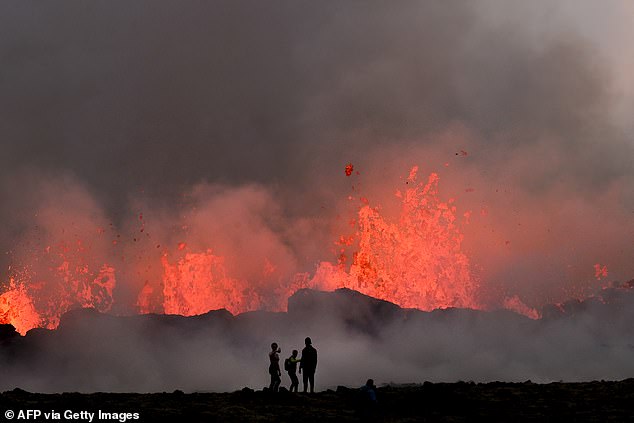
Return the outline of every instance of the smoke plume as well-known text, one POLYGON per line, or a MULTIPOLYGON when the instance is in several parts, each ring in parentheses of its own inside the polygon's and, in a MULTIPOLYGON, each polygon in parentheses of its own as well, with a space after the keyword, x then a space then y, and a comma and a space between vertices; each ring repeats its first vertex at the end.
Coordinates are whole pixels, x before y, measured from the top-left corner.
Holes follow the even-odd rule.
MULTIPOLYGON (((60 313, 45 316, 39 326, 55 327, 62 311, 89 306, 118 315, 175 310, 182 314, 199 314, 199 308, 167 309, 165 298, 187 302, 164 284, 186 280, 170 274, 203 267, 242 294, 223 288, 223 304, 210 304, 209 308, 284 311, 289 290, 309 286, 322 262, 337 264, 340 237, 348 233, 361 203, 377 208, 386 222, 398 222, 401 202, 394 193, 407 191, 409 170, 418 165, 420 177, 438 174, 438 200, 455 208, 457 244, 468 261, 480 308, 510 307, 533 316, 543 305, 594 295, 603 288, 618 286, 634 276, 631 239, 634 234, 634 147, 631 118, 634 102, 630 48, 632 6, 624 1, 596 6, 592 1, 455 3, 404 1, 396 5, 378 1, 357 3, 291 1, 140 2, 67 0, 53 4, 20 3, 0 5, 0 138, 3 142, 0 157, 0 293, 14 291, 19 280, 26 280, 37 298, 22 303, 26 309, 55 305, 60 313), (348 177, 343 171, 348 163, 355 169, 348 177)), ((352 355, 369 355, 373 347, 362 340, 345 351, 352 355)), ((484 366, 478 376, 507 377, 484 366)), ((0 317, 9 322, 6 300, 0 302, 0 317)), ((437 368, 432 374, 441 380, 450 370, 437 368)))

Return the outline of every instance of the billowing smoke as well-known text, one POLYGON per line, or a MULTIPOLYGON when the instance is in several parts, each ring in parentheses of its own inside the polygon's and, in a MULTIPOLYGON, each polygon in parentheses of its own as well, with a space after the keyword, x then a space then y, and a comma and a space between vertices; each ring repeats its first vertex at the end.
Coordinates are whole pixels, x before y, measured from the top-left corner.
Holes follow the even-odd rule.
MULTIPOLYGON (((64 315, 57 331, 35 329, 23 337, 9 337, 3 329, 0 357, 5 372, 0 385, 3 390, 16 386, 33 391, 125 391, 152 392, 179 389, 187 391, 229 391, 244 388, 260 389, 269 383, 267 354, 271 343, 276 341, 282 348, 281 359, 289 357, 292 349, 302 350, 305 336, 309 335, 318 351, 317 390, 323 390, 341 385, 356 386, 372 376, 378 383, 421 383, 425 381, 470 381, 483 382, 496 380, 546 382, 561 380, 574 381, 627 378, 634 376, 634 366, 630 358, 634 340, 631 326, 633 294, 631 290, 609 289, 600 300, 567 303, 560 309, 551 309, 543 319, 535 320, 504 310, 490 312, 462 309, 450 309, 427 312, 408 310, 345 290, 328 293, 302 290, 290 299, 288 313, 252 312, 234 317, 222 310, 195 317, 152 315, 121 317, 99 314, 87 309, 78 309, 64 315)), ((288 388, 289 379, 284 371, 282 384, 288 388)))
MULTIPOLYGON (((240 290, 242 302, 222 305, 231 310, 283 310, 290 287, 305 287, 322 261, 336 263, 341 250, 334 242, 347 232, 362 199, 388 219, 398 220, 400 200, 393 195, 406 189, 411 167, 419 166, 419 175, 439 174, 439 199, 455 205, 473 282, 479 286, 477 301, 485 310, 511 304, 530 315, 544 305, 592 295, 601 289, 633 278, 631 238, 634 234, 634 147, 631 119, 634 103, 633 66, 627 54, 632 6, 622 1, 598 7, 591 2, 488 2, 457 4, 438 2, 354 3, 225 1, 203 4, 163 2, 68 2, 60 4, 15 4, 1 6, 0 153, 0 256, 2 291, 12 290, 11 281, 26 277, 41 301, 63 310, 87 306, 116 314, 169 311, 163 300, 174 293, 163 287, 171 269, 211 268, 217 278, 240 290), (350 162, 356 171, 346 177, 343 167, 350 162)), ((55 327, 57 315, 38 325, 55 327)), ((235 292, 226 290, 221 298, 236 299, 235 292)), ((2 321, 9 321, 1 301, 2 321)), ((203 312, 191 305, 187 314, 203 312)))

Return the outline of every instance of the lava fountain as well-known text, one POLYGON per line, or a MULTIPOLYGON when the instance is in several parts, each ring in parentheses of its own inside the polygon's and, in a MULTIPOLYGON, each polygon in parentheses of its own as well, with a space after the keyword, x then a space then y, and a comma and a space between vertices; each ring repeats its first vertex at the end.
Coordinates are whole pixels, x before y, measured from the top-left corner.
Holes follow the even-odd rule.
MULTIPOLYGON (((439 176, 434 172, 422 181, 418 181, 418 167, 413 167, 407 178, 407 189, 396 191, 395 195, 400 204, 400 214, 392 220, 383 214, 381 206, 361 197, 351 220, 351 232, 339 235, 334 243, 337 249, 333 261, 322 261, 310 272, 281 275, 276 270, 280 264, 266 258, 262 264, 260 281, 238 277, 213 244, 202 250, 191 250, 187 242, 179 242, 172 253, 165 247, 160 255, 148 254, 156 268, 161 269, 155 280, 146 281, 133 304, 126 305, 137 312, 194 315, 217 309, 224 308, 235 314, 260 309, 279 311, 285 309, 287 298, 300 288, 331 290, 344 287, 406 307, 427 310, 450 307, 481 308, 478 298, 479 284, 471 270, 470 260, 462 249, 463 234, 460 227, 468 221, 468 213, 459 216, 454 199, 443 200, 439 194, 439 176)), ((90 257, 91 252, 80 240, 73 244, 64 243, 38 251, 30 257, 39 264, 14 265, 4 291, 0 296, 0 323, 12 323, 22 335, 33 327, 56 328, 61 314, 75 307, 93 307, 102 312, 110 311, 116 296, 116 280, 130 279, 130 274, 122 275, 106 258, 90 257)), ((345 166, 345 175, 352 176, 352 163, 345 166)))
POLYGON ((477 284, 471 272, 469 259, 463 252, 461 246, 463 238, 454 200, 442 201, 438 194, 439 176, 435 173, 430 174, 426 182, 417 182, 418 167, 413 167, 407 179, 409 188, 403 192, 397 190, 396 195, 401 201, 400 215, 396 221, 392 222, 382 215, 380 206, 372 207, 366 199, 361 199, 362 204, 355 222, 356 230, 353 234, 340 237, 338 244, 341 248, 337 265, 321 263, 310 286, 328 290, 345 287, 357 290, 373 297, 390 301, 404 307, 426 310, 451 307, 479 308, 477 297, 477 284), (347 267, 348 257, 352 257, 351 264, 347 267))

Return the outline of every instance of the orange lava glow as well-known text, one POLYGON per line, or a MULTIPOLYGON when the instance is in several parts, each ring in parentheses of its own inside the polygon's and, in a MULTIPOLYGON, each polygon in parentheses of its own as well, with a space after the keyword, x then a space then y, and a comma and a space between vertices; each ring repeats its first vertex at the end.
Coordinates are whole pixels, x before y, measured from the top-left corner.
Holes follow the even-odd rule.
MULTIPOLYGON (((131 310, 142 313, 160 313, 192 316, 223 308, 234 314, 260 309, 280 311, 285 309, 287 298, 300 288, 331 290, 344 287, 409 308, 428 310, 450 307, 482 308, 478 298, 479 283, 472 272, 469 258, 462 249, 463 235, 461 227, 467 224, 470 212, 459 212, 453 199, 444 200, 438 192, 439 176, 433 172, 423 181, 418 181, 418 168, 413 166, 406 180, 406 189, 396 192, 395 203, 401 206, 392 218, 368 195, 349 198, 358 200, 358 208, 344 220, 350 223, 349 232, 334 236, 336 250, 330 262, 320 262, 312 272, 299 273, 282 258, 245 257, 231 261, 216 252, 221 246, 213 245, 213 240, 193 240, 183 231, 185 239, 173 243, 173 251, 156 249, 169 243, 163 238, 150 239, 152 228, 151 218, 139 213, 146 246, 134 234, 134 242, 129 241, 142 268, 157 269, 146 275, 144 284, 138 271, 134 304, 123 304, 118 310, 131 310), (235 266, 248 265, 255 270, 246 276, 235 266)), ((56 328, 62 314, 75 307, 93 307, 102 312, 109 312, 113 306, 117 271, 121 280, 136 277, 124 271, 136 258, 123 256, 125 240, 117 233, 118 242, 111 247, 122 261, 117 270, 98 254, 78 241, 41 248, 29 258, 38 265, 26 264, 18 274, 14 267, 0 299, 0 323, 12 323, 22 334, 34 327, 56 328)), ((536 315, 517 298, 510 298, 503 306, 532 317, 536 315)), ((347 164, 346 175, 353 174, 353 165, 347 164)), ((106 230, 99 230, 97 235, 104 236, 106 230)))
POLYGON ((224 258, 214 255, 211 250, 200 253, 188 253, 181 259, 173 264, 168 261, 167 255, 163 255, 161 259, 164 271, 163 278, 163 309, 165 314, 176 314, 188 316, 202 314, 212 310, 224 308, 235 314, 257 309, 260 303, 258 297, 250 287, 247 281, 239 280, 229 277, 224 264, 224 258))
POLYGON ((606 265, 596 264, 594 266, 595 273, 595 277, 598 281, 599 280, 608 276, 608 269, 606 265))
POLYGON ((42 320, 39 314, 35 309, 30 296, 27 292, 26 285, 17 282, 12 278, 9 282, 9 289, 0 296, 0 323, 5 324, 12 324, 20 334, 24 334, 31 328, 42 326, 42 320))
POLYGON ((92 307, 102 312, 110 311, 113 303, 113 290, 116 284, 115 269, 106 264, 95 270, 91 269, 84 259, 85 248, 79 242, 73 246, 63 243, 53 247, 47 246, 42 253, 34 253, 34 261, 40 264, 46 263, 37 270, 27 267, 10 277, 7 290, 0 297, 0 323, 11 323, 22 335, 35 326, 52 329, 58 327, 60 315, 73 308, 84 307, 92 307))
POLYGON ((390 221, 380 213, 382 209, 365 204, 359 208, 357 221, 357 229, 353 237, 355 244, 351 249, 352 241, 350 237, 340 237, 339 245, 343 247, 339 257, 339 265, 322 262, 310 284, 321 289, 351 288, 371 296, 393 302, 403 307, 431 310, 436 308, 457 307, 480 308, 476 296, 477 284, 470 270, 469 258, 460 250, 463 238, 456 216, 457 212, 452 200, 442 201, 438 195, 439 176, 433 172, 425 182, 417 182, 418 167, 413 167, 407 180, 409 188, 405 191, 395 193, 401 201, 401 212, 397 220, 390 221), (350 266, 346 268, 348 249, 352 258, 350 266))
POLYGON ((353 172, 354 167, 353 166, 351 163, 348 163, 345 167, 344 171, 346 176, 351 176, 353 172))
POLYGON ((535 320, 540 318, 539 312, 523 303, 517 295, 505 298, 503 302, 503 308, 507 309, 535 320))

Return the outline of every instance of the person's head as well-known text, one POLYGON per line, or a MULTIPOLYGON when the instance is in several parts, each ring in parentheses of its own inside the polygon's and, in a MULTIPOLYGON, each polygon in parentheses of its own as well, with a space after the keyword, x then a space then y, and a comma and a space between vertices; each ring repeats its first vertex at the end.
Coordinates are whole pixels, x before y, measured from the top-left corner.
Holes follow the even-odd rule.
POLYGON ((295 357, 298 355, 298 350, 293 350, 292 352, 292 356, 295 357))
POLYGON ((312 344, 312 341, 310 337, 306 337, 305 340, 306 347, 307 346, 312 344))
POLYGON ((373 379, 368 379, 366 383, 366 386, 369 387, 374 387, 374 383, 373 379))
POLYGON ((271 346, 272 351, 277 351, 278 347, 278 344, 276 343, 272 343, 271 346))

